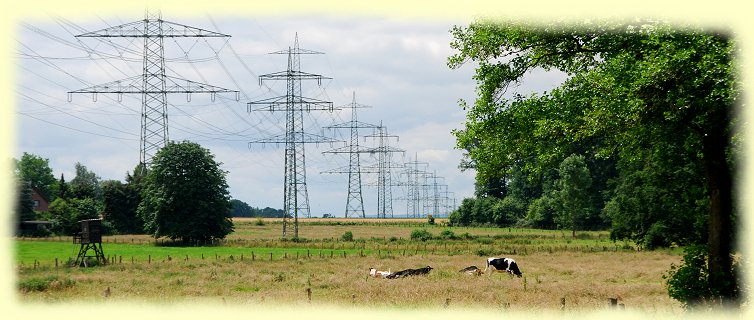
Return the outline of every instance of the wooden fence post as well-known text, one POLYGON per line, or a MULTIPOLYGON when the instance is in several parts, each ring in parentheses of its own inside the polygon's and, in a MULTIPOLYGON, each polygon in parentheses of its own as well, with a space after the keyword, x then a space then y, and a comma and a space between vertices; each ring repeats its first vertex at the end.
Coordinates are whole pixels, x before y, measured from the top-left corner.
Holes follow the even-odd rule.
POLYGON ((308 303, 311 303, 311 288, 307 288, 306 290, 308 298, 308 303))
POLYGON ((57 270, 58 266, 58 259, 56 256, 55 261, 55 267, 57 270))
POLYGON ((563 310, 565 309, 566 300, 565 297, 561 297, 560 300, 560 309, 563 310))
POLYGON ((617 298, 608 298, 608 307, 613 309, 617 307, 617 298))

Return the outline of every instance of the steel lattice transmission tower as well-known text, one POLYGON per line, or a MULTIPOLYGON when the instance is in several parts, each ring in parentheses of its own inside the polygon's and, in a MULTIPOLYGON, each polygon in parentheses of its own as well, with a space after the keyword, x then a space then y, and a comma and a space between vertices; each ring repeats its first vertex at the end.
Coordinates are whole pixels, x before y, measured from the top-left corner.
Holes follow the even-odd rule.
POLYGON ((361 180, 360 153, 372 152, 370 148, 365 148, 359 145, 358 132, 358 128, 368 128, 375 129, 380 126, 372 124, 361 122, 357 120, 356 108, 369 108, 370 106, 363 105, 356 102, 355 97, 355 93, 353 93, 353 98, 351 104, 340 108, 348 108, 352 109, 350 121, 324 127, 330 129, 350 129, 350 141, 348 145, 344 147, 326 151, 322 153, 331 153, 335 154, 342 153, 349 155, 349 163, 347 172, 340 170, 331 170, 322 173, 347 173, 349 177, 348 188, 348 194, 346 203, 345 218, 357 216, 364 218, 365 214, 363 204, 362 185, 361 180))
POLYGON ((309 134, 304 131, 303 116, 304 111, 321 110, 334 111, 333 103, 330 102, 302 96, 301 80, 316 80, 321 85, 322 79, 331 79, 315 74, 300 72, 300 54, 322 54, 324 53, 299 48, 298 36, 296 34, 293 48, 270 53, 287 55, 288 61, 287 70, 259 76, 260 86, 264 80, 282 80, 286 82, 286 94, 282 96, 261 100, 249 102, 247 111, 251 111, 254 106, 264 106, 255 110, 261 110, 285 112, 286 124, 286 132, 284 136, 278 136, 250 142, 251 143, 281 143, 285 145, 284 202, 283 238, 287 236, 287 224, 290 215, 294 220, 294 239, 298 239, 298 221, 299 213, 310 218, 310 209, 306 181, 305 153, 304 144, 311 143, 333 142, 333 140, 320 136, 309 134))
POLYGON ((419 182, 420 177, 425 177, 428 172, 419 169, 419 165, 428 165, 428 163, 418 161, 418 155, 415 155, 415 159, 404 164, 406 177, 407 195, 406 199, 407 203, 407 217, 413 217, 415 218, 420 217, 422 208, 421 204, 422 198, 421 193, 421 189, 425 185, 424 181, 419 182))
POLYGON ((377 166, 377 201, 378 207, 377 212, 378 218, 387 218, 388 214, 393 218, 392 199, 392 191, 391 168, 402 168, 402 166, 398 166, 392 163, 392 153, 405 152, 405 150, 396 148, 389 146, 389 138, 396 138, 398 141, 398 136, 388 134, 386 127, 381 124, 377 129, 377 133, 365 136, 369 138, 378 139, 378 147, 371 149, 370 153, 376 153, 378 158, 377 166))
POLYGON ((155 153, 169 141, 168 130, 167 93, 174 93, 211 93, 213 101, 215 93, 222 93, 235 92, 237 101, 239 92, 223 88, 166 75, 164 53, 164 38, 189 37, 231 37, 224 34, 162 20, 159 12, 152 14, 146 12, 144 20, 133 22, 78 35, 75 37, 120 38, 143 38, 143 70, 141 75, 69 92, 69 102, 71 93, 92 93, 96 99, 96 93, 117 93, 119 102, 123 93, 133 94, 137 93, 142 95, 140 147, 140 163, 148 165, 155 153))

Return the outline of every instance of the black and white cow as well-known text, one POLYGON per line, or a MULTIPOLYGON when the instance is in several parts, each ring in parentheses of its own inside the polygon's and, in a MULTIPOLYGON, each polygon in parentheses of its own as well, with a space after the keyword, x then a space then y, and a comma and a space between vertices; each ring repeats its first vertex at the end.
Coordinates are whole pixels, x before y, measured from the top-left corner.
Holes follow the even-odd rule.
POLYGON ((521 278, 522 274, 514 260, 510 258, 497 258, 493 257, 487 259, 487 263, 484 272, 486 273, 488 269, 492 266, 493 268, 490 272, 490 276, 493 271, 507 272, 517 276, 521 278))
POLYGON ((386 278, 391 279, 401 278, 409 276, 418 275, 425 275, 429 273, 433 268, 429 266, 425 266, 427 267, 415 269, 408 269, 396 272, 386 276, 386 278))

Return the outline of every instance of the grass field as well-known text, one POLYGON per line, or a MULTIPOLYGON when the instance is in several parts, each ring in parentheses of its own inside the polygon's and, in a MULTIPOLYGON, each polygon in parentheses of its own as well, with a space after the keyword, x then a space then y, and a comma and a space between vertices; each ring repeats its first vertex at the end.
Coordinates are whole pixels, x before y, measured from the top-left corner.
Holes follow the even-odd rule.
POLYGON ((62 302, 90 301, 148 301, 157 303, 191 301, 228 302, 246 304, 342 305, 381 308, 464 307, 521 310, 559 309, 562 297, 568 310, 599 310, 607 308, 607 298, 616 298, 629 309, 653 313, 679 313, 680 305, 668 297, 662 277, 672 263, 680 263, 680 253, 672 251, 637 251, 631 244, 610 242, 605 232, 581 232, 575 239, 558 231, 487 228, 451 228, 427 225, 425 221, 366 221, 337 219, 333 222, 301 220, 300 232, 303 242, 280 241, 280 221, 266 220, 258 226, 256 219, 235 220, 236 230, 225 243, 199 247, 179 247, 152 243, 147 237, 122 235, 108 237, 102 246, 111 264, 94 268, 70 268, 62 265, 79 250, 67 239, 15 240, 18 292, 21 301, 62 302), (512 278, 504 274, 476 277, 456 272, 472 264, 483 268, 487 255, 502 255, 515 258, 525 275, 521 278, 512 278), (369 267, 393 271, 427 266, 434 268, 429 275, 402 279, 376 279, 368 277, 369 267), (438 238, 426 242, 409 240, 411 231, 419 228, 425 229, 438 238), (442 230, 450 230, 456 235, 469 235, 453 239, 439 239, 442 230), (355 241, 346 242, 338 240, 345 231, 352 231, 355 241))

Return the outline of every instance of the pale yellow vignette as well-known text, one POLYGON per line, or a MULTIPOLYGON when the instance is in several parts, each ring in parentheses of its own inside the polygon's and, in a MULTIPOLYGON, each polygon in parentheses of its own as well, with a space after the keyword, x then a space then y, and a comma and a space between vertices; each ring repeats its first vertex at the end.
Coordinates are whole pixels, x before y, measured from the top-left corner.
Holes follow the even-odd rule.
MULTIPOLYGON (((5 236, 0 238, 0 270, 3 279, 0 291, 0 303, 3 319, 61 319, 84 318, 121 319, 294 319, 452 319, 569 318, 590 319, 643 318, 647 316, 625 312, 608 314, 603 312, 563 314, 556 312, 517 313, 470 310, 411 310, 363 309, 336 307, 247 306, 199 305, 180 303, 163 306, 116 303, 95 304, 20 304, 16 297, 13 253, 10 240, 12 209, 15 199, 12 184, 12 168, 10 159, 16 155, 15 118, 15 69, 16 28, 20 21, 49 19, 53 16, 64 16, 68 18, 85 18, 116 13, 121 16, 141 17, 146 7, 162 9, 177 20, 182 16, 202 16, 208 13, 218 19, 225 14, 272 15, 284 17, 289 14, 338 15, 356 14, 377 16, 388 15, 402 19, 445 20, 470 22, 476 17, 520 18, 536 20, 565 19, 581 19, 591 17, 654 17, 724 27, 734 31, 740 48, 739 56, 742 66, 741 83, 743 92, 751 92, 751 50, 754 28, 750 4, 742 0, 706 1, 681 1, 635 0, 616 3, 609 1, 412 1, 408 0, 372 1, 238 1, 224 0, 202 1, 85 1, 25 0, 27 1, 3 1, 0 23, 2 49, 0 87, 0 147, 2 151, 0 163, 0 211, 4 220, 0 227, 5 236)), ((739 168, 740 178, 741 224, 745 230, 752 230, 751 207, 752 182, 749 158, 739 168)), ((748 105, 748 96, 744 95, 742 113, 745 120, 745 136, 752 137, 752 126, 747 122, 753 116, 748 105)), ((699 315, 693 317, 716 317, 751 318, 751 307, 747 306, 740 315, 711 314, 699 315)), ((750 237, 744 237, 744 256, 751 257, 750 237)), ((751 142, 749 138, 745 142, 746 157, 751 157, 751 142)))

